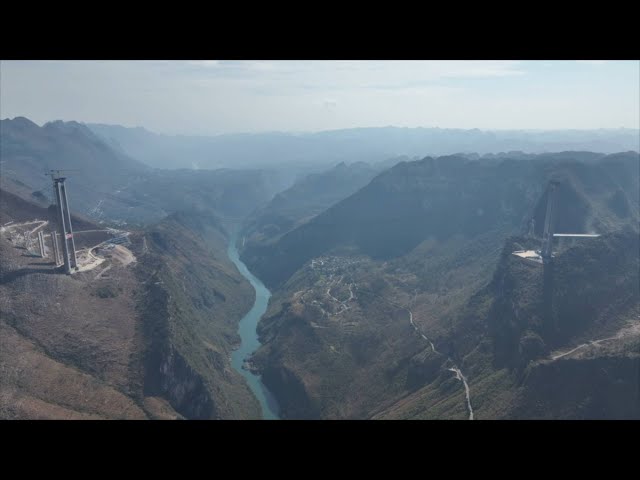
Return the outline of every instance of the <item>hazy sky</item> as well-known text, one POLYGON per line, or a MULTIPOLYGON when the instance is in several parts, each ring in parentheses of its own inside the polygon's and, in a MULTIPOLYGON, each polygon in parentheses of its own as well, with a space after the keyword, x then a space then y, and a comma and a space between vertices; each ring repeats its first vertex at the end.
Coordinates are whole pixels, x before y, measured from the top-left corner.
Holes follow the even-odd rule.
POLYGON ((139 126, 161 133, 200 135, 239 132, 274 131, 313 131, 356 127, 387 126, 499 129, 638 128, 640 121, 640 62, 636 61, 0 61, 0 118, 25 116, 39 124, 56 119, 139 126))

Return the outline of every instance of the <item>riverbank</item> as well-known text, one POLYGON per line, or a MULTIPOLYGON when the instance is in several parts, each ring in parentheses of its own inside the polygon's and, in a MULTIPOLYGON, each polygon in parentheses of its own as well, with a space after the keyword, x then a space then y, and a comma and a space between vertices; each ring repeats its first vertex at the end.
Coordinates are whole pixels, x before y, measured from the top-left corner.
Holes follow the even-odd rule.
POLYGON ((256 331, 258 322, 266 310, 271 293, 258 278, 254 276, 240 259, 237 247, 237 233, 230 238, 227 255, 237 268, 241 275, 247 279, 255 290, 256 296, 254 304, 249 312, 239 321, 238 333, 241 338, 241 344, 232 354, 231 359, 232 367, 245 378, 251 390, 259 402, 263 412, 262 419, 273 420, 279 419, 279 409, 276 399, 263 383, 260 376, 243 367, 247 360, 261 345, 256 331))

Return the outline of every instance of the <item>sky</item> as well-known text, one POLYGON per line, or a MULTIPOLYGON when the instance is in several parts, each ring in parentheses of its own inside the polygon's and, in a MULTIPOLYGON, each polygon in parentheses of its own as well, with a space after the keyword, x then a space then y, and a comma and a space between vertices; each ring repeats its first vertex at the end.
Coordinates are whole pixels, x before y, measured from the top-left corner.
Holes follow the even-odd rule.
POLYGON ((499 129, 545 129, 640 128, 640 61, 264 61, 182 61, 48 61, 0 61, 0 118, 26 117, 39 124, 54 120, 141 126, 158 133, 193 135, 273 131, 299 132, 382 126, 499 129))

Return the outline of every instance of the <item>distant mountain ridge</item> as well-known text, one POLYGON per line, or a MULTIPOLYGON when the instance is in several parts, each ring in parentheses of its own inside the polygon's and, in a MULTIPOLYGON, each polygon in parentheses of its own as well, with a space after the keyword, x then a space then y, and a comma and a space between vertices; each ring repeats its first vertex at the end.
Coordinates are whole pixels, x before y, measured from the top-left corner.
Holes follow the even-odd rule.
POLYGON ((118 145, 127 153, 151 166, 165 168, 217 168, 225 166, 244 167, 263 165, 267 162, 292 165, 309 164, 331 165, 341 162, 379 162, 398 155, 421 156, 439 156, 460 153, 475 153, 480 154, 519 151, 530 153, 556 152, 565 150, 609 153, 631 150, 640 151, 640 138, 638 129, 565 130, 555 131, 484 131, 477 129, 404 128, 392 127, 359 128, 308 133, 280 133, 229 134, 214 136, 175 136, 156 134, 142 128, 130 128, 114 125, 86 124, 97 134, 108 141, 118 145))
POLYGON ((7 119, 0 122, 0 151, 2 175, 0 181, 2 188, 28 196, 34 194, 52 200, 51 180, 43 174, 50 169, 66 170, 72 209, 99 220, 139 224, 158 221, 172 212, 193 208, 214 208, 222 216, 243 217, 282 188, 282 182, 277 173, 251 169, 238 170, 226 169, 195 171, 191 169, 165 170, 150 167, 135 159, 112 142, 107 141, 79 122, 50 122, 41 127, 22 116, 12 120, 7 119))
MULTIPOLYGON (((612 198, 598 198, 598 207, 583 199, 599 195, 598 188, 619 196, 622 210, 629 208, 628 214, 638 218, 638 154, 633 152, 612 155, 607 157, 577 152, 566 152, 555 155, 541 155, 529 161, 505 159, 487 163, 454 156, 433 158, 429 157, 413 162, 402 162, 378 175, 362 189, 323 212, 308 222, 287 233, 273 245, 248 248, 243 254, 243 259, 267 285, 275 286, 283 282, 305 262, 338 247, 352 246, 362 253, 378 259, 385 259, 406 254, 431 235, 442 242, 456 234, 471 236, 496 228, 503 228, 507 231, 527 227, 521 224, 534 199, 542 193, 547 179, 554 175, 564 179, 569 187, 562 192, 575 202, 560 203, 559 222, 566 217, 567 226, 586 227, 575 222, 589 217, 589 225, 594 226, 593 222, 617 222, 616 217, 602 211, 607 202, 617 202, 612 198), (563 213, 562 208, 566 204, 583 210, 563 213), (605 182, 607 187, 597 187, 605 182)), ((543 226, 544 204, 539 204, 536 213, 538 230, 543 226)))
POLYGON ((343 162, 332 168, 319 173, 311 174, 301 179, 288 189, 277 194, 268 204, 252 213, 244 222, 242 234, 245 238, 243 245, 249 246, 270 243, 289 231, 325 210, 332 205, 345 198, 365 185, 378 173, 386 167, 380 164, 372 165, 362 162, 358 162, 348 165, 343 162))

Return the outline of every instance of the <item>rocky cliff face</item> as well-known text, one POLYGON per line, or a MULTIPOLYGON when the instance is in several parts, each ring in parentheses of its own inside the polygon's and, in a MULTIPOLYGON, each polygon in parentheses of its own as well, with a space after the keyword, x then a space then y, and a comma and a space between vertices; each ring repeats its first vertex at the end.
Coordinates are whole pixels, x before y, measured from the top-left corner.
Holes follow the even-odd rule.
POLYGON ((533 360, 540 358, 578 338, 621 328, 628 313, 638 301, 638 258, 636 253, 640 247, 637 233, 631 231, 611 234, 579 244, 558 253, 554 261, 543 269, 526 264, 509 254, 517 247, 517 242, 511 241, 507 243, 503 256, 492 281, 483 295, 493 303, 486 317, 488 329, 494 348, 494 360, 496 365, 512 368, 523 367, 533 360))
POLYGON ((287 413, 283 418, 288 419, 321 419, 320 409, 313 397, 313 393, 308 391, 305 386, 302 378, 293 371, 285 367, 278 365, 274 366, 265 368, 261 373, 263 382, 268 385, 270 390, 287 393, 279 397, 279 405, 282 411, 287 413))
POLYGON ((616 355, 600 354, 592 358, 573 358, 558 362, 543 363, 535 366, 526 376, 517 405, 510 414, 511 418, 565 419, 640 419, 640 342, 627 355, 616 355))
POLYGON ((211 394, 206 387, 202 378, 170 344, 165 351, 161 353, 161 361, 157 378, 153 378, 152 368, 158 366, 152 363, 148 364, 146 383, 148 393, 166 398, 174 409, 189 419, 215 419, 220 418, 211 394))
POLYGON ((238 320, 250 309, 254 297, 251 287, 226 257, 226 237, 220 223, 208 213, 176 213, 148 230, 144 235, 148 251, 142 255, 137 274, 143 287, 138 296, 138 310, 142 317, 144 336, 146 342, 144 395, 166 398, 174 409, 187 418, 260 418, 259 406, 240 375, 231 368, 230 359, 231 349, 240 340, 236 333, 238 320))

